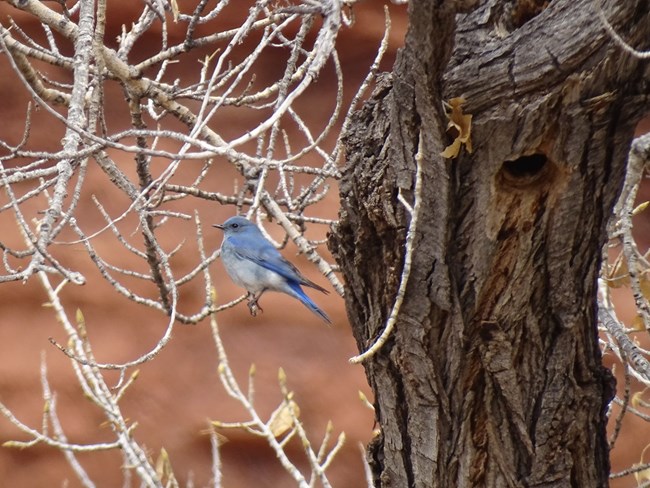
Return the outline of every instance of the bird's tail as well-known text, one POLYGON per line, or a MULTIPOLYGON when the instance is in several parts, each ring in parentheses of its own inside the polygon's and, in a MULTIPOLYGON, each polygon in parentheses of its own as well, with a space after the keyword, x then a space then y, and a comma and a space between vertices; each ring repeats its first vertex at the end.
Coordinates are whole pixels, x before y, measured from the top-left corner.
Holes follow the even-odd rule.
POLYGON ((330 319, 324 311, 323 311, 307 296, 298 283, 290 283, 289 285, 292 290, 297 298, 310 310, 317 315, 322 319, 329 324, 332 323, 330 319))

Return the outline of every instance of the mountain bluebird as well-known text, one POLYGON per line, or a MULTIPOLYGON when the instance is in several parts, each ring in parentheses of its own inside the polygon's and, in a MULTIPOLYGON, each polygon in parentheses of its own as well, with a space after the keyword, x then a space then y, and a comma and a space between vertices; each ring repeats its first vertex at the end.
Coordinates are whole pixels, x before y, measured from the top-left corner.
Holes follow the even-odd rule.
POLYGON ((326 293, 328 291, 304 277, 295 266, 288 262, 264 236, 258 227, 252 222, 241 216, 236 216, 228 219, 225 223, 213 226, 224 231, 224 237, 221 247, 221 259, 228 274, 234 283, 248 290, 249 301, 248 306, 252 315, 255 316, 257 309, 262 310, 257 303, 264 292, 268 290, 285 293, 297 299, 314 313, 330 324, 330 318, 302 291, 301 284, 326 293))

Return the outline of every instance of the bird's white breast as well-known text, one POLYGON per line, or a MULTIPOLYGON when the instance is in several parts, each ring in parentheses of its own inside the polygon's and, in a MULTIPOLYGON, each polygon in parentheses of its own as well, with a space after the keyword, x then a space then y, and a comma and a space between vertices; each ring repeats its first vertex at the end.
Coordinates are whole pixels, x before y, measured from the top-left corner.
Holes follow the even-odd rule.
POLYGON ((222 246, 222 261, 227 272, 234 283, 252 293, 257 294, 265 290, 270 290, 285 291, 286 285, 285 280, 281 275, 258 264, 253 261, 240 257, 227 246, 222 246))

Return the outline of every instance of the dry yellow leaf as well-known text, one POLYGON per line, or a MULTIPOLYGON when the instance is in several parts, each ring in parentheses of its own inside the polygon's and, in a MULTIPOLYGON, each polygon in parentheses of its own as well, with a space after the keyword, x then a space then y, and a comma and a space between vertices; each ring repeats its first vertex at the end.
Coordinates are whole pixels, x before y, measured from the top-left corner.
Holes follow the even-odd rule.
POLYGON ((642 400, 642 397, 643 391, 638 391, 633 394, 631 398, 630 403, 634 408, 638 409, 642 400))
POLYGON ((448 145, 445 149, 441 154, 444 158, 448 158, 451 159, 456 158, 460 150, 461 144, 460 138, 456 138, 452 143, 453 144, 448 145))
POLYGON ((636 331, 641 331, 645 330, 645 324, 642 317, 639 315, 637 315, 632 322, 630 326, 630 328, 636 331))
POLYGON ((641 291, 643 295, 646 299, 650 299, 650 280, 646 273, 644 273, 639 279, 639 283, 641 291))
POLYGON ((626 261, 621 252, 617 257, 612 266, 610 266, 606 278, 608 286, 612 288, 619 288, 625 286, 629 286, 630 282, 629 273, 626 261))
POLYGON ((174 486, 175 478, 169 457, 168 452, 162 447, 157 460, 156 461, 156 473, 161 480, 166 480, 171 482, 171 486, 174 486))
POLYGON ((177 1, 173 0, 169 3, 171 3, 171 8, 174 22, 178 22, 180 12, 177 1))
POLYGON ((454 129, 453 133, 456 134, 454 141, 448 146, 445 149, 441 154, 444 158, 453 158, 457 157, 462 144, 464 144, 468 152, 472 154, 471 131, 472 114, 463 114, 462 105, 467 101, 462 97, 454 97, 444 104, 447 109, 446 114, 449 120, 447 128, 448 134, 452 128, 454 129))
MULTIPOLYGON (((650 469, 646 469, 633 472, 636 479, 638 487, 646 481, 650 480, 650 469)), ((635 468, 644 465, 644 456, 646 451, 650 446, 650 445, 646 445, 641 454, 640 458, 640 462, 637 464, 633 464, 631 468, 635 468)))
POLYGON ((298 405, 292 400, 283 402, 272 414, 268 424, 269 428, 275 437, 279 437, 294 426, 294 414, 297 419, 300 413, 298 405), (293 415, 291 414, 293 409, 293 415))
MULTIPOLYGON (((644 483, 646 481, 650 480, 650 468, 648 469, 647 469, 635 472, 634 475, 636 479, 637 484, 640 485, 644 483)), ((641 466, 641 464, 635 464, 631 467, 641 466)))
POLYGON ((81 325, 85 324, 85 320, 84 316, 82 312, 79 308, 77 308, 76 313, 76 321, 78 325, 81 325))

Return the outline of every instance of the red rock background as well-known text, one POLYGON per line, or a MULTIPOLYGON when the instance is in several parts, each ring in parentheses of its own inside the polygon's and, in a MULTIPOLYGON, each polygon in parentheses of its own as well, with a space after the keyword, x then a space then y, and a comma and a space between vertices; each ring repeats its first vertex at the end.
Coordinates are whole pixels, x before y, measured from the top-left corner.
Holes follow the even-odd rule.
MULTIPOLYGON (((650 456, 643 451, 649 445, 648 438, 650 427, 647 421, 637 416, 628 414, 624 418, 619 436, 610 458, 613 473, 624 470, 635 464, 642 464, 650 462, 650 456)), ((612 289, 612 294, 618 318, 630 327, 637 315, 635 303, 628 287, 612 289)), ((650 247, 650 217, 647 210, 634 217, 633 222, 634 228, 633 233, 640 251, 645 254, 650 247)), ((617 381, 617 389, 619 397, 623 395, 624 387, 624 374, 622 365, 613 360, 611 353, 603 358, 605 365, 614 371, 617 381)), ((612 480, 610 486, 614 488, 626 488, 641 485, 650 479, 647 475, 641 477, 638 484, 632 475, 612 480)), ((650 201, 650 187, 646 177, 639 189, 636 205, 650 201)), ((642 331, 631 334, 631 338, 647 351, 650 347, 650 339, 647 332, 642 331)), ((643 391, 641 398, 646 402, 648 401, 647 388, 636 380, 632 380, 630 384, 631 395, 643 391)), ((646 117, 637 127, 637 136, 650 132, 650 118, 646 117)), ((614 431, 615 418, 620 413, 620 407, 614 404, 608 427, 610 434, 614 431)), ((613 263, 619 251, 618 247, 610 250, 610 256, 613 263)), ((647 407, 636 405, 637 409, 647 415, 648 411, 647 407)))
MULTIPOLYGON (((301 410, 301 418, 317 446, 330 419, 334 422, 334 438, 344 430, 348 441, 329 472, 333 487, 364 486, 360 446, 372 438, 373 414, 357 399, 359 390, 371 396, 361 366, 352 366, 347 361, 357 350, 349 330, 342 299, 332 292, 329 296, 310 294, 334 320, 330 329, 295 302, 283 296, 266 295, 261 302, 265 313, 253 319, 243 304, 218 315, 223 339, 234 371, 244 386, 250 363, 256 364, 256 402, 263 416, 269 416, 282 398, 277 383, 278 368, 282 367, 301 410)), ((208 322, 195 326, 176 325, 174 337, 157 358, 141 366, 139 378, 122 400, 123 413, 138 424, 134 436, 146 446, 154 460, 163 446, 167 450, 180 485, 208 486, 210 479, 210 441, 205 432, 209 420, 246 421, 246 414, 225 393, 217 376, 217 357, 208 322)), ((65 336, 51 309, 43 306, 47 299, 38 281, 34 278, 25 283, 2 284, 0 309, 0 399, 27 425, 39 429, 43 409, 39 371, 42 354, 46 359, 51 388, 56 392, 57 408, 70 442, 87 443, 112 440, 102 413, 83 396, 68 359, 48 342, 50 336, 65 344, 65 336)), ((133 304, 118 295, 102 281, 79 246, 62 246, 57 256, 86 273, 89 283, 82 287, 67 286, 61 295, 72 317, 76 308, 82 309, 96 356, 99 362, 129 361, 154 347, 167 325, 159 313, 133 304)), ((282 487, 295 486, 263 441, 238 431, 221 432, 229 439, 221 448, 225 487, 282 487)), ((80 486, 61 453, 43 445, 23 450, 0 448, 0 487, 80 486)), ((356 25, 341 32, 339 54, 346 78, 348 102, 370 66, 384 27, 384 2, 365 2, 355 7, 356 25)), ((0 58, 0 138, 16 144, 22 136, 27 95, 2 54, 0 58)), ((92 170, 85 184, 86 191, 77 216, 87 229, 100 229, 103 224, 89 196, 95 194, 113 216, 123 210, 127 200, 112 194, 103 173, 92 170)), ((122 486, 121 456, 115 452, 81 454, 77 457, 99 486, 122 486)), ((309 123, 316 124, 330 111, 335 82, 331 68, 320 76, 315 86, 298 103, 309 123)), ((634 420, 625 426, 612 462, 615 470, 631 465, 647 442, 640 433, 648 433, 647 425, 634 420)), ((206 226, 231 216, 235 210, 195 199, 179 203, 177 209, 192 213, 195 207, 204 225, 206 245, 209 250, 219 247, 221 235, 206 226)), ((63 132, 42 110, 33 116, 31 145, 43 149, 58 149, 63 132)), ((122 92, 116 83, 107 83, 107 121, 112 129, 127 128, 122 92)), ((135 20, 140 4, 110 2, 108 40, 116 38, 121 26, 135 20)), ((405 8, 389 4, 393 23, 389 50, 382 67, 389 70, 406 29, 405 8)), ((139 263, 117 246, 111 235, 100 235, 93 244, 112 264, 139 267, 139 263)), ((232 109, 225 118, 215 120, 214 130, 228 136, 240 133, 251 119, 232 109)), ((277 57, 265 56, 256 69, 260 84, 277 77, 284 65, 285 54, 277 49, 277 57)), ((236 298, 241 292, 226 279, 219 261, 211 268, 220 303, 236 298)), ((224 164, 205 181, 203 189, 230 189, 238 175, 224 164)), ((182 290, 180 310, 190 312, 202 304, 202 283, 198 280, 182 290)), ((1 214, 2 242, 21 249, 13 217, 6 212, 1 214)), ((163 242, 171 248, 181 236, 193 237, 193 223, 174 222, 173 232, 164 235, 163 242)), ((314 281, 325 284, 316 269, 289 246, 285 253, 314 281)), ((170 78, 195 79, 200 65, 187 62, 171 67, 170 78)), ((327 218, 336 215, 338 202, 335 188, 315 212, 327 218)), ((0 418, 0 441, 26 438, 7 421, 0 418)), ((196 252, 185 252, 173 261, 176 270, 189 270, 196 264, 196 252)), ((152 34, 134 52, 134 58, 158 50, 158 38, 152 34)), ((42 39, 42 32, 26 16, 12 13, 26 31, 42 39)), ((132 156, 113 153, 131 177, 134 173, 132 156)), ((33 217, 48 206, 43 199, 25 205, 33 217)), ((299 444, 292 443, 290 456, 305 467, 299 444)), ((191 181, 201 163, 187 161, 187 182, 191 181)), ((127 235, 135 230, 135 222, 128 218, 120 225, 127 235)), ((58 80, 70 79, 66 73, 49 68, 49 75, 58 80)), ((0 3, 3 24, 11 7, 0 3)), ((311 237, 324 237, 324 229, 310 229, 311 237)), ((196 59, 213 51, 200 50, 189 55, 196 59)), ((238 25, 237 15, 231 15, 226 22, 238 25)), ((612 486, 630 486, 628 479, 612 486)), ((72 240, 72 233, 61 237, 72 240)))
MULTIPOLYGON (((284 369, 307 430, 317 447, 331 418, 334 424, 333 440, 344 430, 348 441, 329 472, 333 487, 351 487, 364 485, 360 446, 372 438, 373 415, 358 398, 359 389, 371 396, 361 366, 349 365, 348 358, 357 352, 347 322, 342 299, 333 292, 329 296, 310 294, 335 322, 330 329, 308 311, 287 297, 268 294, 261 301, 265 313, 253 319, 244 304, 218 315, 221 332, 234 371, 244 388, 250 364, 256 364, 255 395, 259 413, 267 418, 282 399, 277 379, 280 366, 284 369)), ((217 374, 217 356, 208 321, 195 326, 177 325, 172 340, 154 360, 140 366, 140 375, 121 403, 124 415, 139 424, 134 434, 155 460, 164 446, 181 485, 208 486, 211 478, 210 440, 206 432, 209 420, 247 421, 246 413, 225 393, 217 374)), ((71 442, 88 443, 113 440, 101 411, 83 396, 68 359, 48 342, 50 336, 64 344, 67 340, 51 309, 43 306, 47 299, 36 277, 27 282, 3 284, 0 301, 0 400, 28 425, 40 429, 43 404, 39 373, 42 354, 46 359, 49 380, 65 432, 71 442)), ((72 318, 77 308, 82 309, 98 362, 130 361, 151 349, 165 332, 166 320, 160 313, 135 305, 115 293, 100 277, 79 245, 61 246, 55 254, 68 265, 85 272, 89 283, 82 287, 66 286, 61 296, 72 318)), ((228 438, 221 448, 224 486, 234 488, 295 486, 262 440, 239 431, 219 431, 228 438)), ((24 450, 0 448, 0 487, 80 486, 62 454, 49 447, 37 446, 24 450)), ((355 9, 355 27, 341 31, 339 55, 346 75, 346 99, 348 103, 370 66, 384 30, 384 2, 367 2, 355 9)), ((3 140, 16 144, 22 136, 28 95, 11 70, 4 54, 0 58, 0 133, 3 140)), ((86 231, 99 230, 104 224, 90 197, 95 194, 113 217, 125 210, 128 200, 114 193, 101 171, 91 167, 77 217, 86 231)), ((330 65, 297 106, 309 124, 321 128, 333 105, 336 83, 330 65)), ((78 459, 99 486, 122 486, 121 457, 117 452, 78 454, 78 459)), ((234 214, 235 209, 189 198, 173 208, 191 213, 196 209, 204 225, 206 248, 210 251, 220 246, 221 232, 207 227, 234 214)), ((30 148, 58 149, 64 131, 43 109, 33 114, 30 148)), ((188 270, 197 264, 194 224, 177 221, 161 240, 170 249, 183 237, 188 237, 188 250, 172 260, 175 270, 188 270)), ((141 4, 128 2, 109 2, 107 40, 112 46, 121 26, 136 20, 141 4)), ((122 91, 115 82, 106 83, 107 123, 112 131, 129 127, 122 91)), ((100 254, 112 264, 144 270, 141 262, 122 250, 106 232, 92 241, 100 254)), ((255 67, 258 86, 277 79, 283 71, 287 50, 270 50, 255 67)), ((226 118, 217 118, 211 127, 227 137, 242 133, 253 118, 250 112, 228 109, 226 118)), ((197 80, 200 66, 196 60, 213 53, 214 47, 183 56, 181 64, 171 66, 168 79, 197 80)), ((231 191, 238 175, 223 162, 205 181, 202 189, 231 191)), ((382 68, 389 69, 405 29, 405 8, 392 6, 393 24, 391 47, 382 68)), ((242 294, 226 277, 219 261, 211 269, 219 302, 227 302, 242 294)), ((202 303, 203 283, 199 280, 182 288, 180 311, 195 312, 202 303)), ((15 248, 23 248, 11 213, 1 213, 2 242, 15 248)), ((297 255, 293 245, 283 252, 313 280, 331 289, 313 265, 297 255)), ((29 34, 42 40, 42 30, 27 17, 0 3, 3 24, 9 11, 29 34)), ((140 59, 159 49, 159 35, 152 31, 133 52, 132 59, 140 59)), ((335 187, 313 214, 333 218, 338 210, 335 187)), ((4 418, 0 418, 0 441, 27 438, 4 418)), ((188 161, 175 181, 190 183, 202 162, 188 161)), ((248 9, 241 6, 222 18, 227 27, 237 26, 248 9)), ((133 156, 111 152, 135 182, 133 156)), ((43 198, 24 205, 29 217, 36 218, 48 205, 43 198)), ((134 242, 139 241, 135 219, 127 219, 119 226, 134 242)), ((290 443, 289 455, 307 471, 306 463, 298 442, 290 443)), ((70 81, 69 73, 48 66, 48 76, 60 81, 70 81)), ((138 283, 130 284, 149 297, 155 291, 138 283)), ((224 28, 224 24, 200 27, 204 34, 224 28)), ((153 159, 152 171, 159 172, 167 162, 153 159)), ((312 237, 325 237, 325 228, 310 230, 312 237)), ((62 52, 70 54, 69 44, 61 42, 62 52)), ((182 38, 172 32, 169 38, 176 43, 182 38)), ((59 239, 75 239, 70 232, 59 239)), ((118 374, 108 373, 114 383, 118 374)), ((251 46, 242 45, 242 54, 251 46)))

